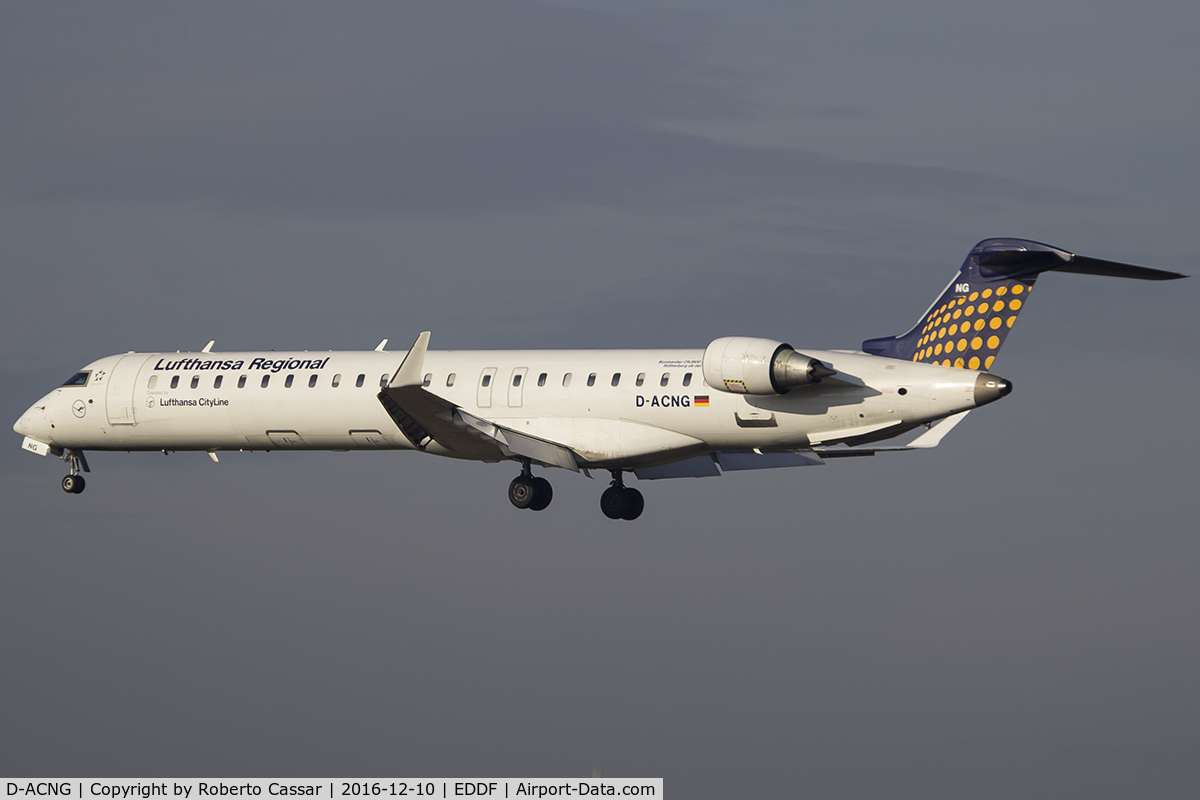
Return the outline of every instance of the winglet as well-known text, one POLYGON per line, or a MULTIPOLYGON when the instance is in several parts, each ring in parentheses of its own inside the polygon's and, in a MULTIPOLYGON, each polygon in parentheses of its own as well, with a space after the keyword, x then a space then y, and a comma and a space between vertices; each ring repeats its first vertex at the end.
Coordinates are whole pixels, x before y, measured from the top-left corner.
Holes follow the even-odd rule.
POLYGON ((419 334, 419 335, 398 369, 389 383, 389 388, 398 388, 406 386, 420 386, 423 381, 424 362, 430 335, 429 330, 419 334))

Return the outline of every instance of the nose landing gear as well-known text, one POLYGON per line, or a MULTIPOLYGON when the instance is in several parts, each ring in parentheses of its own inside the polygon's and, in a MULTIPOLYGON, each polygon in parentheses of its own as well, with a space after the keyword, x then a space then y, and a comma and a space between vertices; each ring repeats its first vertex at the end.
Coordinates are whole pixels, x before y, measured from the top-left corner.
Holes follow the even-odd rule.
POLYGON ((553 494, 552 486, 546 478, 532 476, 530 461, 525 458, 522 462, 522 473, 510 483, 508 491, 510 501, 516 508, 540 511, 548 507, 552 500, 553 494))
POLYGON ((70 494, 80 494, 85 490, 86 482, 80 472, 91 472, 82 451, 65 449, 59 457, 70 464, 70 473, 62 479, 61 485, 64 491, 70 494))
POLYGON ((610 487, 602 493, 600 501, 601 511, 610 519, 622 519, 630 521, 637 519, 641 514, 644 508, 644 499, 641 493, 636 488, 624 487, 621 470, 612 470, 613 479, 610 487))

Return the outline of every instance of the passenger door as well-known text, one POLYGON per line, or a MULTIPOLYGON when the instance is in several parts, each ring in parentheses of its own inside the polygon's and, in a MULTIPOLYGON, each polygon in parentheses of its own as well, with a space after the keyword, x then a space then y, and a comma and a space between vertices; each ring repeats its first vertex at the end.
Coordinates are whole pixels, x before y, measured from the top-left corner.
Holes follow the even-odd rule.
POLYGON ((148 359, 143 355, 125 355, 117 362, 108 378, 106 393, 106 408, 109 425, 136 425, 136 412, 134 399, 135 385, 140 369, 148 359))

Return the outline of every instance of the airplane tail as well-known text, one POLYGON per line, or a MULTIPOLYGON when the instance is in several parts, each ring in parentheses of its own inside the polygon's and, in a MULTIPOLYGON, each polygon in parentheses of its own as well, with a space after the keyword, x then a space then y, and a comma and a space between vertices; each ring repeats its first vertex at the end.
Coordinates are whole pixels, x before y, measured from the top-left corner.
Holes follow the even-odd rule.
POLYGON ((861 344, 864 352, 880 356, 975 370, 989 369, 1029 297, 1038 276, 1048 270, 1153 280, 1166 280, 1188 277, 1181 274, 1076 255, 1058 248, 1028 240, 1009 238, 997 238, 980 241, 970 252, 948 286, 907 333, 897 336, 868 339, 861 344))

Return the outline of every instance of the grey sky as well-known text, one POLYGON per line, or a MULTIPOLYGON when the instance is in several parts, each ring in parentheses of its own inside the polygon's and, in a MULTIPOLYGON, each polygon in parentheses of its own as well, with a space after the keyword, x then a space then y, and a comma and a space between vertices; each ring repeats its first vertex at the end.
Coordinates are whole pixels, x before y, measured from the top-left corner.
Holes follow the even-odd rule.
MULTIPOLYGON (((0 772, 72 775, 590 775, 662 775, 672 796, 964 797, 1189 796, 1200 777, 1200 546, 1195 535, 1196 278, 1168 285, 1047 275, 994 368, 1017 386, 1005 401, 975 413, 938 450, 813 469, 643 485, 648 509, 637 525, 615 526, 598 513, 599 481, 554 474, 555 504, 538 516, 513 511, 503 496, 512 469, 396 454, 229 454, 216 466, 200 455, 94 454, 87 494, 66 498, 59 464, 0 447, 0 720, 0 772)), ((714 336, 749 333, 816 347, 845 347, 908 328, 979 238, 1022 235, 1088 254, 1196 274, 1198 10, 1184 3, 846 4, 818 8, 779 3, 427 4, 153 6, 10 4, 0 10, 0 404, 10 419, 87 360, 128 349, 369 348, 386 335, 398 349, 429 328, 433 347, 702 347, 714 336)))

